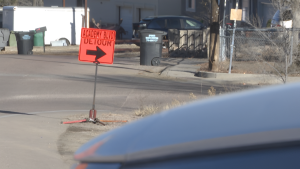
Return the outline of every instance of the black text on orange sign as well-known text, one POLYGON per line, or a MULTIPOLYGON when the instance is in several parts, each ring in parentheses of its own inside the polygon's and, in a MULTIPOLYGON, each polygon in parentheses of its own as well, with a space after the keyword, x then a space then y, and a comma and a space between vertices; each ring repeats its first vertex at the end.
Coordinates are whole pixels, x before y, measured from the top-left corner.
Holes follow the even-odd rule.
POLYGON ((83 29, 82 32, 81 37, 84 38, 90 38, 101 39, 114 40, 116 36, 114 31, 97 30, 92 29, 83 29))
POLYGON ((107 40, 96 39, 92 39, 82 38, 84 44, 94 45, 101 46, 112 46, 113 41, 107 40))

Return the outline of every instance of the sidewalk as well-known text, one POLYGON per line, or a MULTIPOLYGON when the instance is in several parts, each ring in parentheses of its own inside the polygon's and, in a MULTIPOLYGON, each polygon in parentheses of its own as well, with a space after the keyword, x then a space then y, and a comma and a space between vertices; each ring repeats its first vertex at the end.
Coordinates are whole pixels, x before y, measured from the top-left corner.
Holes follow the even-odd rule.
MULTIPOLYGON (((262 84, 283 84, 282 80, 279 76, 268 74, 246 74, 230 73, 232 74, 225 73, 199 72, 200 64, 203 63, 207 63, 207 59, 162 59, 162 65, 168 63, 174 63, 169 65, 164 68, 160 74, 161 77, 180 78, 191 78, 206 81, 221 82, 225 82, 241 84, 259 85, 262 84)), ((300 82, 300 77, 288 77, 287 80, 288 83, 296 82, 300 82)))

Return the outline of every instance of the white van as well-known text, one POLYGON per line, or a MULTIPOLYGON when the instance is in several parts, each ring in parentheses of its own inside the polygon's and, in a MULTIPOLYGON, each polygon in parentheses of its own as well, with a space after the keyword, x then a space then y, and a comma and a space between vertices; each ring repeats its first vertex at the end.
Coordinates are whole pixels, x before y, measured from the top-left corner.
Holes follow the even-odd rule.
MULTIPOLYGON (((37 28, 46 26, 47 30, 45 34, 45 44, 49 46, 51 41, 62 40, 66 40, 67 44, 78 45, 80 44, 81 33, 81 29, 83 25, 84 8, 64 7, 30 7, 8 6, 4 6, 3 9, 3 28, 7 28, 11 31, 25 31, 34 30, 37 28)), ((89 20, 89 15, 88 16, 88 22, 89 20)), ((89 13, 89 8, 87 12, 89 13)))
POLYGON ((3 9, 4 8, 0 7, 0 28, 2 28, 2 17, 3 9))

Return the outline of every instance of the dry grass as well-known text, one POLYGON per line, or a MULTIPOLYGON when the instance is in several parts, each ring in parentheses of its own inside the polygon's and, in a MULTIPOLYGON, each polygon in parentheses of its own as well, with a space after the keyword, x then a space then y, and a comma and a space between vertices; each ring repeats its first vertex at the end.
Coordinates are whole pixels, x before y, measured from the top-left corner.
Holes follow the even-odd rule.
MULTIPOLYGON (((183 101, 181 101, 178 99, 172 99, 174 100, 170 103, 163 106, 159 106, 155 105, 145 106, 142 104, 138 110, 134 111, 134 114, 137 116, 143 117, 151 115, 164 111, 177 107, 181 106, 187 103, 183 101)), ((192 101, 197 99, 197 95, 196 97, 193 93, 190 93, 189 98, 192 101)), ((141 101, 142 103, 144 102, 142 101, 141 101)))
POLYGON ((208 91, 208 95, 211 96, 215 96, 216 94, 216 90, 212 85, 208 91))

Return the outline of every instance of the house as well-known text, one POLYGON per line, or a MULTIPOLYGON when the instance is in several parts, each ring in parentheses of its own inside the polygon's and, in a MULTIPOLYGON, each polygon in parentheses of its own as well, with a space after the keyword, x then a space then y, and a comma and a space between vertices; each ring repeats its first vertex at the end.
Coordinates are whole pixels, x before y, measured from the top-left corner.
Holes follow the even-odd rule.
MULTIPOLYGON (((272 0, 239 0, 239 9, 242 9, 243 12, 242 17, 242 21, 251 22, 257 25, 254 26, 263 27, 267 27, 267 22, 272 19, 277 10, 273 4, 272 5, 272 0)), ((236 7, 235 2, 236 4, 236 0, 229 0, 229 2, 226 10, 226 15, 229 16, 230 14, 230 8, 234 8, 236 7)), ((229 21, 229 17, 228 16, 227 21, 229 21)))
MULTIPOLYGON (((266 27, 269 20, 273 18, 274 15, 277 10, 272 3, 272 0, 239 0, 239 6, 238 8, 243 10, 242 19, 244 21, 251 21, 251 22, 255 20, 261 22, 261 27, 266 27)), ((181 0, 181 11, 182 15, 184 15, 192 17, 202 22, 207 25, 209 25, 210 21, 211 11, 211 0, 181 0)), ((225 23, 231 22, 230 21, 230 11, 232 8, 236 9, 236 0, 226 0, 226 14, 225 23)), ((223 17, 223 9, 225 0, 219 0, 220 11, 221 21, 223 17)), ((237 22, 238 26, 242 23, 241 22, 237 22)))
MULTIPOLYGON (((121 19, 122 19, 121 25, 127 33, 126 35, 123 35, 123 39, 128 39, 132 38, 133 27, 133 23, 139 22, 142 19, 148 16, 167 15, 181 15, 181 0, 120 0, 87 0, 90 11, 89 18, 90 18, 89 22, 91 27, 93 27, 92 19, 94 19, 96 23, 100 23, 101 25, 110 24, 119 24, 121 19)), ((85 0, 65 0, 66 7, 83 7, 85 0)), ((44 0, 44 6, 55 6, 62 7, 62 0, 44 0)))

